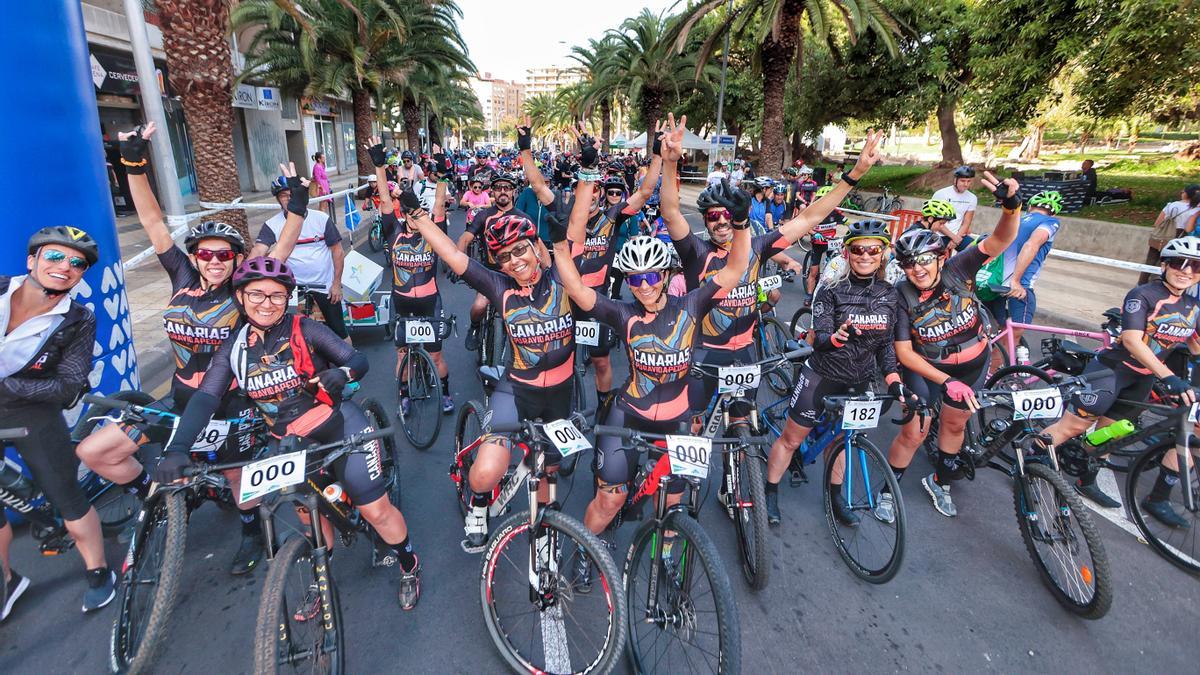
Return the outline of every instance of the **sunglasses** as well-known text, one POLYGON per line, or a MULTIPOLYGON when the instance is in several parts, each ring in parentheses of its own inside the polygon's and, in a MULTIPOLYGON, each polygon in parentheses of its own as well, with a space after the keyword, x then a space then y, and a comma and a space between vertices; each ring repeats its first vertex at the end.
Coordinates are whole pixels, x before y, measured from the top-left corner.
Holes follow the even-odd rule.
POLYGON ((235 258, 236 254, 233 250, 229 249, 214 250, 210 249, 199 248, 194 253, 197 259, 203 261, 209 261, 215 258, 220 261, 225 262, 231 261, 235 258))
POLYGON ((621 190, 607 190, 606 193, 607 196, 616 196, 618 197, 623 196, 624 192, 621 190))
POLYGON ((730 220, 732 214, 726 209, 719 210, 709 211, 705 214, 706 221, 711 223, 718 222, 723 219, 730 220))
POLYGON ((470 187, 475 190, 482 190, 483 187, 482 184, 472 184, 470 187))
POLYGON ((1178 258, 1171 258, 1164 261, 1168 267, 1174 270, 1186 273, 1200 273, 1200 261, 1178 258))
POLYGON ((626 280, 631 288, 636 288, 646 284, 653 286, 659 284, 663 279, 663 274, 658 271, 650 271, 642 273, 635 273, 627 275, 626 280))
POLYGON ((926 266, 934 263, 938 258, 937 254, 929 253, 924 253, 911 258, 899 260, 899 264, 902 269, 910 269, 917 265, 926 266))
POLYGON ((526 255, 531 249, 532 245, 528 242, 523 242, 513 247, 510 251, 497 253, 495 257, 498 264, 503 265, 509 262, 512 258, 526 255))
POLYGON ((851 254, 861 256, 876 256, 881 254, 884 247, 881 245, 863 245, 853 244, 847 247, 851 254))
POLYGON ((509 185, 493 185, 490 189, 494 192, 509 192, 513 191, 513 187, 509 185))
POLYGON ((255 304, 261 304, 268 299, 272 305, 279 306, 283 306, 288 302, 289 296, 287 293, 276 293, 268 294, 258 290, 245 291, 245 296, 248 301, 255 304))
POLYGON ((47 250, 42 253, 42 259, 48 262, 54 264, 67 260, 72 268, 79 270, 87 270, 88 264, 84 258, 77 256, 72 256, 68 259, 67 254, 57 250, 47 250))

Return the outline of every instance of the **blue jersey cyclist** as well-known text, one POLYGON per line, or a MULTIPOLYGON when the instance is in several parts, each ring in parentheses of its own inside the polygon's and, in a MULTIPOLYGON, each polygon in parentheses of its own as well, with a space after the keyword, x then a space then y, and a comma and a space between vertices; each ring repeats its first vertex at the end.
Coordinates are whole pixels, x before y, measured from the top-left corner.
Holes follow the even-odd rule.
MULTIPOLYGON (((1200 337, 1196 334, 1200 319, 1200 304, 1186 292, 1200 280, 1200 238, 1184 237, 1168 241, 1161 251, 1162 278, 1136 287, 1127 294, 1122 309, 1122 330, 1119 341, 1088 364, 1084 374, 1097 374, 1091 381, 1091 390, 1076 394, 1061 419, 1045 429, 1057 445, 1083 433, 1093 424, 1102 427, 1126 416, 1117 403, 1118 399, 1142 401, 1147 399, 1156 380, 1186 405, 1195 402, 1195 396, 1185 380, 1173 372, 1164 362, 1175 351, 1185 349, 1194 355, 1200 354, 1200 337)), ((1172 508, 1169 501, 1171 490, 1180 480, 1177 454, 1168 451, 1164 457, 1155 485, 1140 505, 1147 513, 1169 527, 1187 528, 1189 523, 1172 508)), ((1102 506, 1118 508, 1121 504, 1103 492, 1096 483, 1096 471, 1083 475, 1076 487, 1086 497, 1102 506)))

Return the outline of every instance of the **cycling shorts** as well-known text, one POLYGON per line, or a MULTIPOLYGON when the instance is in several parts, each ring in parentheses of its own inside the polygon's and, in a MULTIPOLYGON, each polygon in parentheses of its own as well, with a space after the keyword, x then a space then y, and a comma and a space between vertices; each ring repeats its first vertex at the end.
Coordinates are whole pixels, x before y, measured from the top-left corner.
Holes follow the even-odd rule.
MULTIPOLYGON (((445 317, 439 295, 434 295, 423 298, 413 298, 399 295, 392 293, 392 315, 397 318, 412 317, 444 319, 445 317)), ((427 352, 434 353, 442 352, 442 336, 443 324, 433 324, 435 341, 423 344, 427 352)), ((402 324, 396 323, 393 337, 396 348, 407 347, 406 332, 402 324)))
MULTIPOLYGON (((224 443, 217 447, 215 458, 195 454, 193 458, 212 463, 230 463, 248 459, 254 450, 254 426, 262 422, 250 421, 230 426, 224 443)), ((150 442, 164 449, 174 435, 176 418, 165 418, 154 416, 148 416, 143 422, 123 422, 118 425, 130 440, 140 447, 150 442)), ((242 393, 230 393, 224 397, 213 421, 218 422, 235 418, 253 417, 257 409, 242 393)), ((176 411, 173 399, 165 398, 152 403, 147 407, 167 411, 176 411)), ((204 433, 215 427, 210 423, 204 433)))
MULTIPOLYGON (((24 427, 29 431, 26 437, 8 442, 17 450, 33 478, 34 482, 65 520, 77 520, 85 516, 92 507, 78 481, 80 461, 77 457, 62 410, 54 405, 35 406, 16 406, 0 411, 0 428, 24 427)), ((0 507, 0 528, 5 524, 4 509, 0 507)))
MULTIPOLYGON (((938 364, 937 368, 951 377, 970 385, 973 390, 980 390, 986 381, 990 364, 991 352, 990 348, 985 350, 973 360, 960 364, 938 364)), ((935 393, 940 396, 943 405, 962 410, 969 410, 968 403, 953 400, 946 393, 943 385, 926 379, 909 370, 902 368, 903 381, 909 389, 923 400, 931 402, 935 393)))
MULTIPOLYGON (((370 504, 386 494, 388 487, 382 464, 383 445, 379 438, 362 445, 358 452, 343 455, 331 465, 332 472, 353 504, 360 505, 370 504)), ((375 430, 360 407, 354 401, 342 401, 338 409, 341 425, 331 418, 305 439, 320 444, 331 443, 345 438, 351 434, 375 430)), ((272 438, 270 443, 273 448, 278 445, 278 439, 272 438)), ((310 465, 318 458, 309 458, 310 465)))
MULTIPOLYGON (((715 366, 727 366, 735 363, 750 364, 759 360, 757 346, 753 343, 736 350, 709 349, 698 347, 693 350, 693 363, 715 366)), ((694 372, 689 376, 698 378, 700 387, 695 381, 689 388, 689 407, 693 413, 698 415, 705 412, 717 389, 717 376, 712 374, 694 372)), ((752 400, 757 397, 757 388, 746 392, 746 397, 752 400)))
POLYGON ((1083 376, 1089 376, 1090 390, 1076 392, 1072 397, 1068 406, 1069 411, 1085 419, 1106 416, 1116 419, 1129 418, 1136 419, 1137 413, 1136 409, 1131 410, 1117 403, 1118 399, 1134 401, 1147 401, 1156 378, 1137 373, 1126 367, 1119 365, 1106 365, 1098 359, 1092 359, 1084 369, 1083 376))
POLYGON ((807 260, 805 264, 818 270, 819 275, 822 262, 827 252, 828 248, 828 244, 819 244, 813 241, 811 249, 806 255, 807 260))
POLYGON ((797 424, 810 429, 814 427, 825 411, 823 397, 859 394, 864 392, 867 383, 858 384, 844 383, 820 376, 805 363, 798 376, 789 403, 788 417, 797 424))
MULTIPOLYGON (((641 454, 637 448, 623 446, 623 441, 618 437, 609 435, 597 436, 597 444, 593 470, 599 482, 609 485, 623 485, 625 490, 636 477, 641 454)), ((681 428, 681 422, 650 422, 628 414, 619 406, 613 406, 606 421, 606 425, 627 428, 648 433, 669 434, 688 433, 681 428)), ((683 492, 687 484, 683 478, 673 477, 668 480, 668 493, 679 494, 683 492)), ((661 451, 653 450, 648 460, 655 461, 662 455, 661 451)))
MULTIPOLYGON (((524 420, 535 420, 550 421, 568 418, 573 411, 574 393, 573 378, 552 387, 531 387, 517 384, 505 379, 499 382, 489 401, 492 424, 512 425, 524 420)), ((488 434, 489 440, 507 446, 512 445, 506 436, 498 434, 488 434)), ((547 453, 547 463, 557 463, 561 458, 556 451, 552 450, 547 453)))

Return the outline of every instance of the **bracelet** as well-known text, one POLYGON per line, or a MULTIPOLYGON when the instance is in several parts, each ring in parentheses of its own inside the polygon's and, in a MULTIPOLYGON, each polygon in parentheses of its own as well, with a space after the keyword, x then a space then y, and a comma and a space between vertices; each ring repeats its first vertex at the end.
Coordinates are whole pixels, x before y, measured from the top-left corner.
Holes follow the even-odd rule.
POLYGON ((751 223, 747 220, 740 223, 732 222, 731 225, 732 229, 737 230, 745 230, 749 228, 751 223))
POLYGON ((848 171, 842 175, 841 180, 846 183, 852 187, 858 186, 860 179, 855 179, 850 176, 848 171))
POLYGON ((582 182, 597 182, 602 176, 600 172, 594 169, 590 170, 581 168, 576 173, 576 178, 582 182))
POLYGON ((148 159, 143 159, 139 162, 131 162, 122 157, 120 160, 123 165, 129 167, 143 167, 148 163, 148 159))

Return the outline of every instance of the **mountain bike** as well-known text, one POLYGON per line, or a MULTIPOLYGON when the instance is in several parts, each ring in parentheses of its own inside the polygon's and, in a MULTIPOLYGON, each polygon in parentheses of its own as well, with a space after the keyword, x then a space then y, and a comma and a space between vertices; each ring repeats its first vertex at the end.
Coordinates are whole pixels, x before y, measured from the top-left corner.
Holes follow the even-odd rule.
POLYGON ((399 364, 397 418, 401 428, 411 444, 416 448, 422 450, 429 448, 437 438, 442 422, 441 402, 442 390, 440 378, 436 366, 425 345, 440 339, 445 340, 455 331, 456 317, 452 315, 448 318, 404 316, 395 318, 394 331, 396 346, 404 351, 399 364), (406 411, 403 401, 406 396, 409 403, 406 411))
POLYGON ((626 440, 639 452, 660 454, 655 460, 643 465, 613 526, 638 514, 648 498, 654 498, 654 515, 636 530, 624 562, 625 600, 630 612, 628 645, 631 663, 635 672, 672 672, 684 668, 691 672, 739 673, 741 665, 741 649, 739 617, 730 581, 713 542, 695 519, 700 507, 699 484, 708 474, 709 456, 717 447, 722 452, 745 452, 747 441, 743 438, 705 438, 652 434, 619 427, 599 425, 594 428, 596 436, 612 435, 626 440), (669 507, 666 481, 674 476, 685 481, 685 491, 680 503, 669 507))
POLYGON ((480 578, 480 603, 490 636, 506 662, 517 671, 565 673, 611 672, 624 650, 628 621, 626 605, 617 595, 621 580, 606 545, 580 522, 558 510, 557 475, 569 475, 577 455, 590 447, 580 429, 586 429, 586 413, 574 413, 570 419, 547 422, 528 420, 512 425, 489 425, 489 414, 468 403, 460 414, 460 434, 475 435, 469 442, 460 435, 450 472, 462 513, 470 508, 471 493, 467 481, 470 454, 484 441, 485 433, 511 434, 514 447, 522 453, 521 462, 495 487, 487 510, 491 519, 503 514, 522 485, 526 488, 528 509, 513 514, 492 532, 483 557, 480 578), (596 571, 586 590, 572 574, 582 559, 596 571), (553 449, 564 459, 556 471, 547 465, 546 454, 553 449), (549 504, 540 503, 537 495, 543 481, 547 484, 549 504))
POLYGON ((880 214, 891 214, 903 207, 901 198, 887 186, 885 185, 880 187, 882 194, 866 200, 863 211, 880 214))
POLYGON ((703 415, 704 424, 700 435, 709 438, 717 437, 723 431, 742 440, 744 444, 738 451, 724 454, 725 461, 723 482, 724 508, 735 526, 744 576, 753 589, 760 590, 767 587, 770 567, 767 541, 768 531, 764 485, 764 465, 766 458, 751 436, 761 437, 758 404, 751 392, 755 391, 761 379, 774 370, 791 369, 793 363, 807 357, 813 351, 805 344, 786 353, 771 356, 753 364, 725 366, 711 366, 700 363, 693 363, 693 371, 717 379, 717 388, 703 415))
MULTIPOLYGON (((758 300, 755 306, 756 322, 753 336, 758 354, 764 357, 782 355, 795 347, 791 332, 774 314, 774 307, 768 307, 764 312, 764 304, 767 300, 767 293, 782 286, 782 278, 779 274, 759 279, 758 300)), ((776 395, 783 396, 788 395, 791 391, 794 380, 795 368, 774 368, 763 373, 768 386, 776 395)))
POLYGON ((378 252, 384 250, 384 245, 382 231, 382 215, 376 210, 373 217, 368 239, 370 249, 374 252, 378 252))

